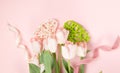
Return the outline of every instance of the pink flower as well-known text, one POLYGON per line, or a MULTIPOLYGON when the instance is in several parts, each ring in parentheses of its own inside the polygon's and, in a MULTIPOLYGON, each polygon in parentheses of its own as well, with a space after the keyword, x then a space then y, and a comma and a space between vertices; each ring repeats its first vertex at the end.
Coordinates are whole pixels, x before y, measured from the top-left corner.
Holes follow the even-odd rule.
POLYGON ((58 21, 55 19, 50 19, 45 22, 41 24, 40 25, 36 32, 34 34, 40 38, 46 38, 53 35, 53 33, 55 33, 58 26, 58 21))
POLYGON ((55 19, 50 19, 45 22, 41 24, 40 25, 36 32, 35 31, 35 35, 34 35, 37 40, 41 40, 41 45, 40 43, 36 41, 37 42, 32 43, 35 45, 33 46, 38 48, 37 49, 41 46, 40 45, 42 46, 42 49, 48 50, 52 52, 52 53, 56 52, 57 46, 56 38, 55 37, 55 33, 57 29, 58 25, 58 21, 55 19))

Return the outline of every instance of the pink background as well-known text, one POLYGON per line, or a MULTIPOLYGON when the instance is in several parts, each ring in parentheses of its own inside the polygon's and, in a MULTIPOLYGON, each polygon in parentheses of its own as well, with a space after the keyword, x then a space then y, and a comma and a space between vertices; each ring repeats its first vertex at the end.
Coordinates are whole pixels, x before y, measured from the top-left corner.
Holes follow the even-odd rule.
MULTIPOLYGON (((26 62, 25 55, 25 51, 22 49, 17 49, 15 45, 15 35, 11 32, 8 29, 7 24, 9 23, 19 28, 21 31, 23 35, 25 40, 28 44, 31 49, 31 47, 29 41, 30 38, 35 30, 41 22, 50 18, 57 18, 60 22, 60 24, 62 24, 67 20, 72 19, 77 21, 84 25, 88 30, 90 33, 92 38, 91 41, 93 47, 97 46, 101 44, 105 44, 110 45, 114 42, 117 35, 120 35, 120 0, 0 0, 0 73, 29 73, 28 66, 26 62)), ((102 69, 103 73, 120 73, 120 56, 119 58, 120 52, 120 46, 119 48, 113 51, 107 52, 100 50, 100 56, 95 60, 86 66, 86 73, 99 73, 102 69)))

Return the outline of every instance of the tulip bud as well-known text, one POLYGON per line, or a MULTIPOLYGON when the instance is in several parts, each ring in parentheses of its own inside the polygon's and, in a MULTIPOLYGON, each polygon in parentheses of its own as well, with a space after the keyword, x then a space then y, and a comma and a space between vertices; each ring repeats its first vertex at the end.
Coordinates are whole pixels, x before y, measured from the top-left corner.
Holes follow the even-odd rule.
POLYGON ((48 39, 44 39, 43 44, 43 46, 45 50, 49 50, 50 52, 55 53, 57 49, 57 44, 56 40, 50 37, 46 38, 48 39))
POLYGON ((64 44, 66 40, 65 41, 65 36, 63 32, 59 30, 56 32, 56 36, 58 44, 64 44))
POLYGON ((81 57, 85 57, 86 56, 86 52, 85 48, 84 48, 80 46, 78 46, 77 51, 77 55, 81 57))
POLYGON ((75 57, 76 55, 76 50, 77 46, 75 45, 70 44, 67 46, 62 46, 62 55, 64 58, 69 60, 75 57))

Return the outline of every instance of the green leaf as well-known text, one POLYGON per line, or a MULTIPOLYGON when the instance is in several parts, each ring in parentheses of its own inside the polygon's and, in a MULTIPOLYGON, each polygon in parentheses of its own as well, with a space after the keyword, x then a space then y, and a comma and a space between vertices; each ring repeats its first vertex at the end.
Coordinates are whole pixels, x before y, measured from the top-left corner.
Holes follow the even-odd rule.
POLYGON ((52 73, 52 66, 54 61, 53 58, 52 54, 48 51, 43 51, 41 54, 40 59, 41 60, 39 60, 41 64, 44 64, 45 68, 45 73, 52 73))
POLYGON ((73 73, 73 69, 70 65, 70 72, 69 71, 68 64, 63 58, 62 62, 63 62, 64 69, 65 67, 66 73, 68 73, 73 73))
POLYGON ((30 63, 29 64, 29 69, 30 73, 40 73, 40 69, 37 65, 30 63))
POLYGON ((72 20, 70 20, 64 23, 64 28, 69 31, 69 34, 67 40, 73 42, 73 43, 82 42, 89 42, 90 38, 90 37, 86 29, 80 24, 72 20))

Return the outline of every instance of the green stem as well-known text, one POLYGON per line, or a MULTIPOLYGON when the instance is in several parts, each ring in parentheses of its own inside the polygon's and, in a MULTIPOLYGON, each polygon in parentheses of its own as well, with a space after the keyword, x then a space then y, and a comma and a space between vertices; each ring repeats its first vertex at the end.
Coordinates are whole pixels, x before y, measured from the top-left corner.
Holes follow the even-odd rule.
POLYGON ((58 63, 56 59, 56 55, 57 54, 53 53, 54 60, 55 68, 55 73, 60 73, 60 69, 58 63))
POLYGON ((80 64, 80 69, 79 73, 84 73, 85 67, 85 65, 83 63, 81 66, 80 64))
POLYGON ((70 60, 68 60, 68 72, 70 73, 71 69, 70 64, 70 60))
MULTIPOLYGON (((85 71, 85 65, 83 64, 81 64, 79 69, 79 73, 84 73, 85 71)), ((81 60, 85 58, 83 57, 80 58, 81 60)))
POLYGON ((58 45, 58 64, 60 69, 60 73, 62 73, 62 59, 61 50, 61 46, 63 45, 59 44, 58 45))

